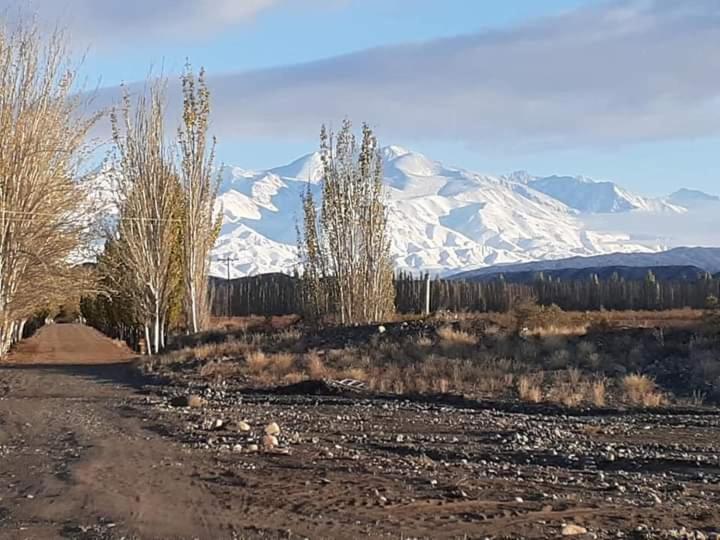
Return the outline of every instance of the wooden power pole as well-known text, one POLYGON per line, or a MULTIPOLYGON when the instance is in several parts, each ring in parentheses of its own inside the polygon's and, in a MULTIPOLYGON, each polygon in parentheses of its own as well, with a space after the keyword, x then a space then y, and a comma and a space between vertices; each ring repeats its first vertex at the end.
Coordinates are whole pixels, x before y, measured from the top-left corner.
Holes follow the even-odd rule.
POLYGON ((425 290, 426 294, 425 301, 425 315, 428 316, 430 315, 431 303, 431 289, 430 291, 431 286, 430 276, 429 272, 426 276, 426 285, 425 290))
POLYGON ((226 256, 218 259, 216 259, 220 262, 224 262, 226 266, 226 316, 231 318, 231 268, 230 263, 238 259, 229 255, 226 256))

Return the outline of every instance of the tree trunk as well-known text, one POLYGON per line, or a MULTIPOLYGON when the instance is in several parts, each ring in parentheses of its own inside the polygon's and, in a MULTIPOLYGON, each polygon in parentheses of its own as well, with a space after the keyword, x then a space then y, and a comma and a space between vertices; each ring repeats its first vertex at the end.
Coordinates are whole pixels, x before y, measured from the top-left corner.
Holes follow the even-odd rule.
POLYGON ((152 343, 150 337, 150 329, 148 324, 145 324, 144 327, 145 331, 146 353, 148 356, 152 356, 152 343))

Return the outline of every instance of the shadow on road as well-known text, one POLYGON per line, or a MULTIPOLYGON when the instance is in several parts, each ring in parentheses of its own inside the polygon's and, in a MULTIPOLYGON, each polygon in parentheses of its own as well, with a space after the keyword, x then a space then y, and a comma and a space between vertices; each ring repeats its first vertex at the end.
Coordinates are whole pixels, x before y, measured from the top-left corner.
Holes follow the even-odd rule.
POLYGON ((163 379, 146 375, 140 372, 133 361, 113 364, 75 364, 0 364, 0 379, 3 371, 41 372, 47 374, 69 375, 94 381, 101 384, 120 385, 125 386, 134 390, 139 390, 146 386, 163 384, 163 379))

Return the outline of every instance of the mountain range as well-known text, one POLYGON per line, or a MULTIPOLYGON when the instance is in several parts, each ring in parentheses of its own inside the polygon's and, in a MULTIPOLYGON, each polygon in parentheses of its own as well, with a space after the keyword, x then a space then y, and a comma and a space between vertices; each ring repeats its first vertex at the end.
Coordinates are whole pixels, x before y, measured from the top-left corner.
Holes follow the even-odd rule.
MULTIPOLYGON (((620 253, 653 253, 668 248, 665 238, 640 237, 626 231, 606 230, 594 220, 589 226, 585 217, 633 213, 680 219, 696 211, 720 210, 720 198, 684 188, 666 198, 651 198, 635 194, 611 182, 598 182, 582 177, 561 176, 537 177, 522 171, 503 176, 487 175, 456 167, 448 167, 421 154, 398 146, 382 148, 389 217, 392 256, 398 269, 447 275, 467 270, 495 265, 620 253)), ((301 219, 301 195, 308 187, 320 196, 322 169, 319 153, 312 153, 284 166, 264 171, 250 171, 235 167, 223 167, 218 202, 224 212, 224 223, 213 256, 213 275, 234 277, 269 272, 290 272, 296 265, 296 225, 301 219)))
POLYGON ((500 265, 470 270, 458 273, 448 277, 455 279, 474 281, 488 281, 502 276, 509 281, 525 282, 532 279, 540 273, 564 279, 581 279, 595 273, 602 278, 609 278, 614 272, 626 279, 640 279, 650 270, 658 277, 664 279, 693 280, 708 274, 714 275, 720 272, 720 248, 698 247, 682 247, 655 253, 616 253, 586 257, 577 257, 565 259, 536 261, 517 264, 500 265))

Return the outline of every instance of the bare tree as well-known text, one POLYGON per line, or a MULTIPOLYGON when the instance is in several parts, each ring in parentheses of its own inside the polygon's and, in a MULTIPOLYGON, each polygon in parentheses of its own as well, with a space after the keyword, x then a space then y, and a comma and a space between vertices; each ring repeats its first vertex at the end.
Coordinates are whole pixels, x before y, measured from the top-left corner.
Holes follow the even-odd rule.
POLYGON ((197 332, 206 327, 209 318, 208 287, 210 253, 217 238, 222 221, 222 214, 215 212, 214 207, 219 185, 219 177, 213 178, 212 172, 214 156, 215 140, 208 138, 210 107, 210 95, 202 69, 197 79, 188 65, 182 79, 184 103, 182 124, 178 131, 178 138, 180 158, 180 174, 182 189, 182 226, 181 259, 184 288, 184 309, 188 331, 197 332))
POLYGON ((80 160, 87 154, 86 137, 98 115, 83 115, 84 100, 76 91, 76 71, 69 61, 62 34, 57 31, 44 41, 35 25, 22 25, 11 33, 0 26, 0 355, 5 354, 15 340, 22 336, 24 321, 49 301, 60 296, 77 284, 71 268, 72 256, 82 244, 87 225, 84 215, 85 193, 77 180, 80 160))
POLYGON ((337 136, 323 128, 321 132, 321 150, 324 173, 321 208, 318 216, 313 199, 309 190, 304 200, 304 233, 300 239, 300 249, 303 260, 304 275, 310 288, 305 297, 317 313, 330 312, 338 315, 342 324, 379 321, 392 312, 394 303, 393 271, 389 253, 389 240, 387 232, 387 211, 384 199, 382 163, 376 138, 368 126, 364 124, 362 140, 358 147, 350 122, 346 120, 337 136))
POLYGON ((113 135, 117 154, 118 203, 119 215, 114 248, 118 251, 116 274, 119 284, 129 289, 128 293, 143 323, 149 353, 157 353, 164 347, 170 307, 177 280, 177 245, 181 226, 180 211, 180 184, 173 158, 173 151, 166 143, 164 123, 165 95, 165 80, 159 80, 150 84, 149 89, 138 97, 133 108, 128 92, 125 93, 120 111, 114 110, 111 115, 113 135))

